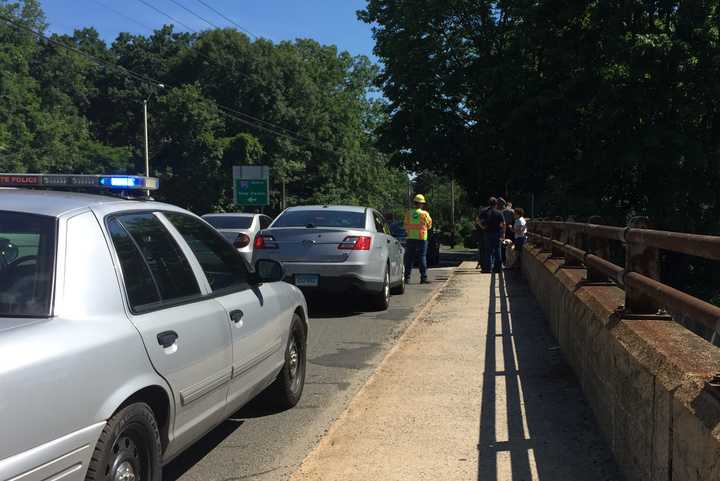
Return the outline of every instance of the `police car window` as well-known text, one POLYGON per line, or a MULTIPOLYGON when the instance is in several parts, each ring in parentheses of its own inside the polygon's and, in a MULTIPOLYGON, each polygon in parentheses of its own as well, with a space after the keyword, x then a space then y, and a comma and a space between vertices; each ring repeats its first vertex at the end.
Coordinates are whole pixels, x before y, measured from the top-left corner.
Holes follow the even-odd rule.
POLYGON ((247 284, 247 270, 241 257, 233 247, 225 241, 219 233, 197 219, 185 214, 168 212, 164 214, 182 236, 197 258, 208 280, 213 291, 235 288, 247 284))
POLYGON ((55 258, 55 220, 51 217, 22 213, 0 211, 0 317, 48 317, 51 312, 52 283, 55 258))
POLYGON ((284 227, 331 227, 352 228, 365 229, 365 212, 331 210, 327 209, 312 209, 310 210, 296 210, 286 211, 277 218, 273 224, 273 228, 284 227))
POLYGON ((200 295, 200 289, 194 274, 188 261, 175 241, 157 217, 151 213, 135 213, 115 216, 130 235, 139 249, 146 263, 159 290, 162 303, 176 302, 200 295))
POLYGON ((134 241, 117 219, 111 218, 107 224, 110 235, 119 259, 129 302, 133 311, 142 311, 157 306, 161 300, 160 290, 153 277, 148 266, 134 241))

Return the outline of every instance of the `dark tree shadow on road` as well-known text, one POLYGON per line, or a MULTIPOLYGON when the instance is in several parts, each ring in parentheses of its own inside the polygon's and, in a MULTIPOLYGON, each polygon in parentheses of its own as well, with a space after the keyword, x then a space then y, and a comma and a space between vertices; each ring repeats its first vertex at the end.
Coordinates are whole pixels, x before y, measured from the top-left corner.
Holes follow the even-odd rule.
POLYGON ((541 481, 616 481, 622 479, 607 445, 600 435, 591 411, 569 366, 565 363, 540 309, 517 272, 493 275, 490 285, 490 299, 488 311, 484 382, 481 410, 478 474, 478 481, 536 480, 541 481))

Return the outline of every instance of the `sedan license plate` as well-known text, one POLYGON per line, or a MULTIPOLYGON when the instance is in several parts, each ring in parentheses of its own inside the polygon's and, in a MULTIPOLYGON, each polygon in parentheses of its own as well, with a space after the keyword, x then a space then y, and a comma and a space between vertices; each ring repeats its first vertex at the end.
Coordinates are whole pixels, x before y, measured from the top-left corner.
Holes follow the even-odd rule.
POLYGON ((319 284, 319 275, 311 274, 296 274, 294 278, 294 282, 296 286, 301 287, 317 287, 319 284))

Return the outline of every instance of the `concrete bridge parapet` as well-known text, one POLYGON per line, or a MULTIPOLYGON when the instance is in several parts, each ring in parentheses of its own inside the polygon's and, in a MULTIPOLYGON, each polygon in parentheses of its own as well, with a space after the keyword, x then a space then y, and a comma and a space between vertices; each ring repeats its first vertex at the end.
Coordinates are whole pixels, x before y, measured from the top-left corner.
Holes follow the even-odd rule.
POLYGON ((674 321, 652 316, 624 319, 616 313, 625 300, 625 291, 610 283, 586 281, 586 269, 564 265, 563 260, 536 246, 526 244, 522 264, 523 274, 543 310, 563 353, 579 379, 586 397, 618 463, 629 481, 720 481, 720 397, 706 383, 720 372, 720 350, 674 321))

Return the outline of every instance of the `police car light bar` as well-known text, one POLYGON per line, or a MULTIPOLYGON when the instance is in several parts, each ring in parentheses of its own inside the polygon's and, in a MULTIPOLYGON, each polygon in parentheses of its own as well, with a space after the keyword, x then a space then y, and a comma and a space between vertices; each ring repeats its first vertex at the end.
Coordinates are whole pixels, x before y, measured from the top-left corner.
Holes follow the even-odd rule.
POLYGON ((159 179, 152 177, 125 175, 86 175, 64 174, 26 174, 0 173, 0 187, 44 187, 67 188, 87 188, 121 190, 157 190, 159 186, 159 179))

